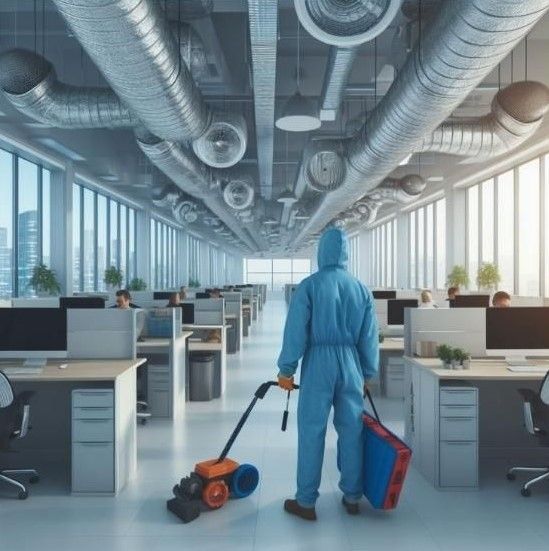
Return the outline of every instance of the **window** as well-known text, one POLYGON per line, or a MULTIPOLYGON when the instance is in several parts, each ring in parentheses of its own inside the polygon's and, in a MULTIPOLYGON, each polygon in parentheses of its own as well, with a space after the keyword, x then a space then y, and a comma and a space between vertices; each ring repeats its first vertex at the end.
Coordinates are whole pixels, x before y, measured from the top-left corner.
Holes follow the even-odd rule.
POLYGON ((412 211, 409 216, 409 285, 412 290, 418 286, 417 282, 417 278, 416 241, 417 230, 416 223, 416 211, 412 211))
MULTIPOLYGON (((151 268, 150 279, 152 288, 160 290, 163 289, 173 288, 179 284, 178 278, 177 261, 179 257, 177 253, 177 247, 180 231, 175 228, 157 220, 151 218, 150 223, 150 258, 151 268)), ((129 233, 128 261, 133 260, 135 256, 135 217, 130 211, 128 218, 130 225, 133 223, 133 228, 129 233)))
POLYGON ((417 250, 416 254, 417 262, 417 285, 422 288, 425 287, 425 277, 424 279, 425 271, 425 227, 424 222, 425 220, 424 209, 419 209, 417 212, 417 250))
POLYGON ((518 270, 519 276, 519 295, 530 296, 539 296, 540 284, 539 272, 540 268, 540 193, 539 164, 539 158, 520 166, 518 170, 518 239, 519 247, 518 270))
POLYGON ((189 236, 189 257, 188 261, 189 271, 189 281, 200 282, 200 277, 201 273, 200 266, 200 240, 199 240, 192 236, 189 236))
POLYGON ((514 292, 514 174, 512 170, 497 177, 497 223, 496 227, 497 237, 497 261, 501 277, 500 287, 507 290, 512 293, 514 292))
POLYGON ((473 286, 475 284, 477 272, 479 265, 479 233, 480 229, 479 220, 479 185, 471 187, 467 191, 466 209, 467 229, 466 253, 467 261, 467 267, 470 281, 473 286))
POLYGON ((482 224, 481 237, 481 258, 482 262, 494 263, 494 211, 495 207, 494 194, 494 180, 491 179, 484 182, 481 186, 481 210, 480 223, 482 224))
POLYGON ((73 184, 73 290, 89 292, 105 290, 104 271, 111 265, 123 271, 123 286, 127 285, 136 269, 135 241, 133 243, 134 253, 130 260, 127 249, 132 246, 132 234, 135 240, 136 231, 136 217, 134 209, 95 191, 77 184, 73 184))
POLYGON ((13 156, 6 151, 0 150, 0 298, 5 298, 13 296, 13 281, 12 277, 13 271, 13 156))
POLYGON ((358 278, 360 273, 359 258, 359 235, 354 235, 349 238, 349 253, 348 270, 353 276, 358 278))
POLYGON ((279 259, 245 259, 244 264, 247 282, 257 284, 266 284, 269 290, 282 290, 285 284, 298 284, 310 274, 311 264, 309 259, 301 258, 292 259, 285 258, 279 259))
POLYGON ((436 225, 435 242, 435 265, 436 272, 435 274, 436 288, 441 289, 446 285, 446 199, 441 199, 435 203, 435 221, 436 225))
POLYGON ((41 232, 41 236, 42 242, 41 246, 42 258, 42 262, 51 267, 51 172, 44 168, 41 169, 42 177, 41 186, 42 184, 41 197, 42 201, 41 232))

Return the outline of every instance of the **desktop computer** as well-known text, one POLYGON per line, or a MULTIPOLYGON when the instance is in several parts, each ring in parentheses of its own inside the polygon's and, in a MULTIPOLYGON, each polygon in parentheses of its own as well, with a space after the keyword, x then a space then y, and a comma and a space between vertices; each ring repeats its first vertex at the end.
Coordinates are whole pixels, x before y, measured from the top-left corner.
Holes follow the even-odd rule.
POLYGON ((105 309, 105 298, 97 296, 95 297, 76 297, 72 296, 70 297, 60 297, 59 304, 60 304, 60 308, 65 309, 69 308, 74 309, 105 309))
POLYGON ((372 293, 374 299, 396 299, 396 290, 373 290, 372 293))
POLYGON ((178 291, 157 291, 153 292, 153 300, 169 300, 172 294, 178 291))
POLYGON ((487 308, 486 313, 486 354, 493 356, 504 356, 511 369, 524 367, 524 370, 532 370, 530 364, 526 361, 526 357, 549 357, 549 307, 514 307, 512 308, 487 308))
POLYGON ((418 300, 414 299, 392 299, 388 300, 387 319, 387 324, 390 326, 400 325, 404 325, 404 314, 405 308, 418 308, 418 300))
POLYGON ((0 313, 0 358, 21 358, 25 360, 25 365, 34 366, 44 366, 48 358, 67 358, 67 310, 63 308, 1 308, 0 313))
POLYGON ((195 294, 195 298, 198 299, 209 299, 210 297, 210 293, 208 292, 198 292, 195 294))
POLYGON ((451 308, 489 308, 490 304, 490 295, 457 295, 454 299, 449 301, 451 308))

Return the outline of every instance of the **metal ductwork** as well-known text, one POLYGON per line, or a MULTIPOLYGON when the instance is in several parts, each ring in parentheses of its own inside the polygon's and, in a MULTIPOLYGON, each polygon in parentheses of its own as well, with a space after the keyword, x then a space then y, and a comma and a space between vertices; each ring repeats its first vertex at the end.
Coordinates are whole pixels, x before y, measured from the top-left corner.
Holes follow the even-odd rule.
POLYGON ((167 184, 163 185, 152 187, 150 194, 152 202, 156 207, 163 208, 171 208, 179 201, 181 196, 181 192, 171 184, 167 184))
POLYGON ((185 200, 179 200, 173 207, 173 213, 176 220, 183 225, 191 224, 197 221, 198 219, 197 205, 191 201, 185 200))
POLYGON ((252 73, 254 96, 255 124, 257 145, 257 153, 261 196, 268 200, 272 198, 273 157, 274 147, 274 128, 278 26, 278 0, 248 0, 248 12, 252 62, 252 73))
POLYGON ((258 250, 256 245, 246 231, 240 225, 218 192, 209 188, 215 186, 209 170, 193 156, 191 152, 179 143, 161 140, 147 133, 138 133, 137 138, 139 147, 150 160, 156 166, 182 190, 197 199, 201 200, 208 209, 214 214, 253 251, 258 250))
POLYGON ((508 0, 447 0, 441 6, 439 13, 416 46, 388 92, 368 119, 363 130, 344 145, 346 149, 346 177, 342 186, 328 194, 298 237, 296 245, 309 233, 321 230, 327 223, 377 185, 398 166, 399 162, 412 152, 425 136, 433 132, 531 29, 549 8, 549 0, 524 0, 520 2, 508 0))
POLYGON ((542 82, 524 81, 512 84, 499 91, 493 98, 490 114, 475 120, 461 121, 448 121, 439 126, 429 137, 425 138, 417 151, 426 152, 437 152, 467 157, 473 162, 480 161, 506 153, 519 146, 537 131, 549 106, 549 90, 542 82))
MULTIPOLYGON (((87 52, 121 100, 128 106, 152 133, 166 140, 183 141, 195 141, 208 131, 213 117, 178 50, 178 43, 158 3, 150 0, 54 0, 55 5, 87 52)), ((201 160, 207 164, 210 158, 205 154, 201 160)), ((207 147, 198 151, 208 153, 207 147)), ((234 159, 232 165, 239 161, 240 157, 234 159)), ((221 124, 217 121, 218 130, 221 124)))
POLYGON ((427 184, 421 176, 414 174, 404 176, 400 179, 390 178, 385 179, 380 185, 366 195, 366 199, 383 204, 389 203, 408 204, 418 199, 425 189, 427 184))
POLYGON ((180 2, 177 9, 180 10, 181 17, 186 20, 203 18, 209 16, 213 10, 213 0, 185 0, 184 2, 180 2))
POLYGON ((249 177, 244 176, 239 178, 231 179, 225 187, 223 193, 223 197, 227 205, 233 209, 239 211, 245 211, 253 205, 254 197, 254 189, 252 179, 249 177))
POLYGON ((58 81, 55 70, 51 63, 35 52, 19 49, 12 49, 0 55, 0 86, 6 97, 19 111, 43 123, 60 128, 108 128, 131 127, 137 124, 137 120, 115 94, 109 88, 83 88, 64 84, 58 81))
POLYGON ((352 0, 345 2, 338 0, 294 0, 295 9, 301 23, 310 34, 321 42, 331 45, 323 87, 321 99, 320 119, 326 121, 335 121, 359 46, 373 39, 383 32, 395 17, 400 7, 401 0, 352 0))
POLYGON ((326 193, 334 190, 341 186, 344 180, 346 171, 344 156, 345 153, 341 144, 336 140, 316 140, 311 142, 306 149, 307 159, 303 167, 303 176, 308 186, 314 190, 322 193, 326 193))

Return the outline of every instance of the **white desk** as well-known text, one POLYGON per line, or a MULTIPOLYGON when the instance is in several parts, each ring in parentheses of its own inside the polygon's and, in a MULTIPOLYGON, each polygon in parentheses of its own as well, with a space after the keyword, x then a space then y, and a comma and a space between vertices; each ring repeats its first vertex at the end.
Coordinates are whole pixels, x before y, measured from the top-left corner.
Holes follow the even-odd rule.
MULTIPOLYGON (((136 370, 145 360, 132 360, 62 360, 48 363, 40 374, 9 376, 17 392, 24 390, 34 391, 35 395, 31 399, 31 422, 33 429, 26 438, 17 442, 18 453, 9 458, 20 465, 37 458, 53 460, 71 469, 71 489, 73 493, 92 494, 117 494, 135 474, 137 466, 136 443, 136 370), (60 363, 67 363, 67 368, 59 369, 60 363)), ((7 366, 7 362, 1 362, 0 369, 7 366)), ((21 365, 14 362, 12 366, 21 365)))
POLYGON ((184 329, 194 331, 192 332, 219 330, 221 338, 219 342, 206 342, 190 340, 187 347, 189 352, 195 351, 214 352, 216 360, 216 369, 219 370, 220 376, 221 395, 224 394, 226 387, 227 368, 226 347, 227 331, 228 325, 206 325, 194 324, 192 325, 183 325, 184 329))
MULTIPOLYGON (((475 488, 479 486, 479 464, 480 460, 503 459, 511 466, 516 463, 547 463, 547 450, 539 446, 524 428, 522 400, 516 389, 523 387, 537 389, 545 374, 532 372, 510 372, 503 361, 485 360, 472 360, 470 370, 447 370, 442 368, 440 360, 434 359, 405 357, 407 395, 405 399, 405 412, 406 440, 414 451, 413 458, 414 465, 435 487, 444 489, 475 488)), ((545 366, 549 369, 549 362, 537 362, 545 366)))

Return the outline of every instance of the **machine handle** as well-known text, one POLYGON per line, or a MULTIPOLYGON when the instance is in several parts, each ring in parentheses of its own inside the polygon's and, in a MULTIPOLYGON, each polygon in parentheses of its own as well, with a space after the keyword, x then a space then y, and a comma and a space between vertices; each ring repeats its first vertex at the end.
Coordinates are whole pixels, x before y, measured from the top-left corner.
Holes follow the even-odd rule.
POLYGON ((286 409, 283 413, 282 425, 281 429, 283 432, 286 431, 289 413, 286 409))

